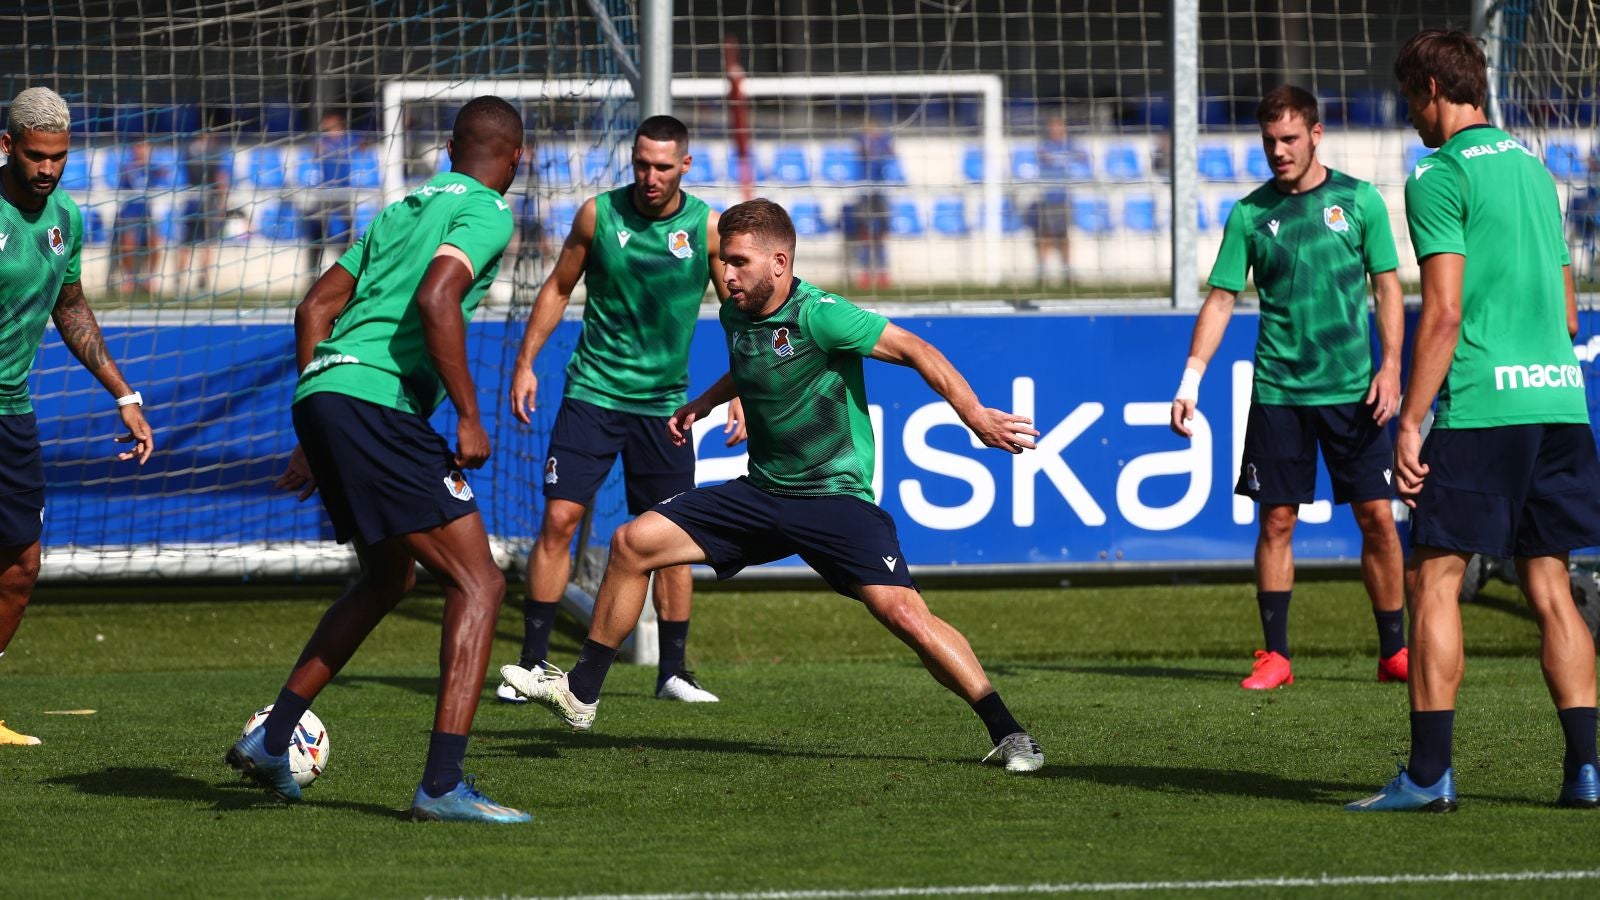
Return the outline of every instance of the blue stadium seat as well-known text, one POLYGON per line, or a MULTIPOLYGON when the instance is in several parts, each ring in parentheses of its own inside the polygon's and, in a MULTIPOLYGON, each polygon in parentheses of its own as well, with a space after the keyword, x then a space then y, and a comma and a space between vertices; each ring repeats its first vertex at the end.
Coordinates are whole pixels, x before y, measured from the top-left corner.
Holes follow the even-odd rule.
POLYGON ((1020 146, 1013 149, 1011 155, 1011 177, 1013 181, 1030 182, 1039 180, 1041 172, 1038 154, 1036 148, 1029 146, 1020 146))
MULTIPOLYGON (((836 184, 855 184, 865 181, 865 164, 858 149, 850 145, 829 145, 823 147, 820 164, 820 174, 825 181, 836 184)), ((734 180, 733 166, 730 158, 730 181, 734 180)))
POLYGON ((99 210, 85 205, 81 210, 83 219, 84 243, 88 245, 99 245, 105 243, 107 236, 103 219, 99 210))
POLYGON ((1002 198, 1000 215, 1002 233, 1009 235, 1020 233, 1026 230, 1026 223, 1013 197, 1006 196, 1002 198))
POLYGON ((970 235, 971 231, 967 219, 965 204, 961 197, 940 197, 933 200, 931 215, 931 226, 934 233, 948 237, 964 237, 970 235))
POLYGON ((198 201, 192 200, 186 202, 180 199, 155 208, 159 210, 156 216, 157 231, 162 241, 169 244, 181 241, 185 237, 184 230, 185 216, 190 207, 197 206, 198 201))
POLYGON ((559 200, 545 205, 541 223, 546 233, 558 241, 564 239, 571 230, 573 222, 580 208, 578 203, 566 200, 559 200))
POLYGON ((1156 217, 1156 198, 1151 195, 1129 195, 1124 201, 1123 218, 1124 227, 1133 233, 1150 234, 1156 233, 1159 229, 1156 217))
POLYGON ((764 180, 787 185, 799 185, 811 183, 811 170, 806 148, 802 145, 781 145, 775 148, 772 161, 763 173, 764 180))
POLYGON ((354 188, 377 188, 381 186, 381 169, 376 149, 368 147, 360 147, 352 151, 350 162, 350 186, 354 188))
POLYGON ((299 241, 302 232, 301 221, 298 213, 293 204, 286 201, 268 202, 259 208, 256 214, 255 232, 271 241, 299 241))
POLYGON ((1251 147, 1247 152, 1246 165, 1247 174, 1252 180, 1265 181, 1272 179, 1274 175, 1269 161, 1263 148, 1259 145, 1251 147))
POLYGON ((1236 176, 1233 154, 1228 146, 1221 145, 1200 146, 1197 157, 1198 171, 1202 178, 1211 181, 1234 181, 1236 176))
POLYGON ((440 146, 435 152, 434 160, 435 170, 436 173, 444 173, 452 170, 452 163, 447 150, 444 146, 440 146))
POLYGON ((908 198, 897 198, 890 202, 889 230, 890 234, 901 237, 921 236, 925 231, 921 212, 915 200, 908 198))
POLYGON ((966 147, 963 152, 961 159, 961 169, 963 177, 967 182, 974 183, 982 182, 984 178, 984 155, 981 147, 966 147))
POLYGON ((1546 164, 1554 177, 1561 180, 1585 178, 1588 168, 1583 157, 1573 144, 1551 142, 1546 149, 1546 164))
POLYGON ((283 147, 258 147, 246 152, 247 164, 245 168, 247 181, 259 188, 276 189, 285 186, 287 172, 286 155, 283 147))
POLYGON ((798 236, 805 237, 817 236, 830 233, 833 229, 826 219, 820 203, 814 198, 800 198, 790 204, 789 211, 798 236))
POLYGON ((551 186, 565 186, 573 183, 571 160, 568 147, 564 145, 541 145, 529 164, 535 169, 535 177, 539 184, 551 186))
POLYGON ((365 234, 380 210, 378 203, 371 201, 364 201, 357 204, 355 211, 356 234, 365 234))
POLYGON ((1107 150, 1104 165, 1105 174, 1108 178, 1118 180, 1138 180, 1144 176, 1144 169, 1137 150, 1133 145, 1123 144, 1112 144, 1107 150))
POLYGON ((1110 232, 1113 226, 1108 203, 1104 198, 1092 197, 1074 197, 1071 204, 1072 208, 1073 225, 1078 229, 1093 235, 1102 235, 1110 232))
POLYGON ((1197 212, 1197 227, 1199 231, 1204 232, 1209 230, 1211 225, 1208 215, 1205 201, 1202 199, 1196 204, 1197 212))
POLYGON ((1088 152, 1077 146, 1070 146, 1066 155, 1067 163, 1067 177, 1069 181, 1081 182, 1094 180, 1094 173, 1093 160, 1088 152))
POLYGON ((718 171, 716 154, 709 145, 691 146, 692 164, 684 176, 682 183, 690 186, 706 185, 716 183, 718 171))
POLYGON ((1236 198, 1224 198, 1219 202, 1218 207, 1217 222, 1219 227, 1225 225, 1228 218, 1233 208, 1236 204, 1236 198))
POLYGON ((59 184, 62 189, 69 191, 83 191, 91 188, 91 150, 86 147, 75 147, 70 149, 63 168, 59 184))
POLYGON ((583 160, 583 179, 585 183, 605 188, 623 185, 631 182, 631 160, 619 159, 617 154, 612 148, 596 147, 586 151, 583 160))
POLYGON ((1412 177, 1414 169, 1420 160, 1431 153, 1431 150, 1419 144, 1414 144, 1407 147, 1404 156, 1404 178, 1412 177))

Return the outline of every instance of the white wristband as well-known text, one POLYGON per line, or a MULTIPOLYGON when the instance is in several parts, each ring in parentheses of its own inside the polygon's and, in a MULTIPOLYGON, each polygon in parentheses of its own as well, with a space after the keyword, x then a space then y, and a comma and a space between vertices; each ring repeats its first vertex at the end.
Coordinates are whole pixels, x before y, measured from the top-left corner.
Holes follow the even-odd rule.
POLYGON ((1183 374, 1174 399, 1197 402, 1202 373, 1192 368, 1186 368, 1183 374))
POLYGON ((142 393, 135 391, 129 394, 116 398, 116 404, 119 408, 134 405, 142 406, 143 402, 142 393))

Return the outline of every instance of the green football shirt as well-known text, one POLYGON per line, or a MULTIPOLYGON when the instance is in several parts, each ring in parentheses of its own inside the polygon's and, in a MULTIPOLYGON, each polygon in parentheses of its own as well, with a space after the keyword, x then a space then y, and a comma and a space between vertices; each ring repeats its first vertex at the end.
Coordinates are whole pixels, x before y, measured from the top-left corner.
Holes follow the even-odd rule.
POLYGON ((28 382, 46 326, 55 307, 62 284, 79 282, 82 239, 82 216, 75 202, 60 188, 49 194, 41 210, 30 212, 16 207, 0 186, 0 308, 0 415, 21 415, 32 411, 28 382))
POLYGON ((1362 401, 1369 389, 1373 373, 1368 314, 1368 274, 1392 271, 1399 265, 1386 206, 1374 186, 1330 168, 1322 185, 1301 194, 1284 194, 1270 182, 1240 200, 1231 210, 1209 282, 1214 287, 1241 292, 1252 269, 1260 303, 1259 332, 1255 353, 1254 400, 1267 405, 1329 405, 1362 401))
POLYGON ((1585 423, 1589 422, 1583 375, 1567 330, 1564 267, 1571 261, 1564 239, 1561 209, 1553 179, 1537 156, 1503 131, 1486 125, 1465 128, 1416 164, 1405 185, 1407 220, 1418 260, 1437 253, 1464 255, 1460 336, 1438 400, 1434 428, 1476 428, 1539 423, 1585 423))
POLYGON ((615 411, 648 416, 669 416, 686 401, 689 351, 701 301, 711 276, 706 234, 709 206, 684 192, 678 211, 664 219, 647 219, 631 204, 632 187, 624 187, 596 197, 596 228, 585 266, 587 294, 580 339, 568 365, 565 395, 615 411))
POLYGON ((463 317, 469 321, 497 273, 501 256, 513 231, 511 210, 499 193, 460 173, 442 173, 385 209, 374 220, 366 232, 338 261, 357 280, 352 298, 339 315, 330 337, 318 344, 313 359, 301 373, 294 401, 316 392, 333 391, 406 412, 428 416, 445 397, 442 384, 426 347, 422 318, 413 298, 438 248, 447 243, 466 253, 476 275, 461 302, 463 317))
POLYGON ((850 494, 872 502, 875 443, 867 407, 861 359, 871 353, 889 320, 795 278, 786 302, 770 316, 756 320, 739 311, 733 301, 722 303, 721 316, 730 355, 730 369, 747 418, 749 449, 748 479, 757 487, 778 494, 808 496, 850 494))

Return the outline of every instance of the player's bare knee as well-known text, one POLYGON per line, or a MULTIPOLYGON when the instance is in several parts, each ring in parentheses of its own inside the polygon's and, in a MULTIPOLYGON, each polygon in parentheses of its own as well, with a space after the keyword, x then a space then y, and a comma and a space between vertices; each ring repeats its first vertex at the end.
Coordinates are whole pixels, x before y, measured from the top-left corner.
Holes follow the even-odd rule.
POLYGON ((643 571, 645 567, 644 558, 651 550, 647 536, 635 520, 624 525, 613 533, 610 550, 610 565, 619 566, 628 571, 643 571))
POLYGON ((1297 512, 1294 506, 1263 506, 1259 533, 1261 541, 1273 544, 1281 544, 1291 541, 1297 520, 1297 512))

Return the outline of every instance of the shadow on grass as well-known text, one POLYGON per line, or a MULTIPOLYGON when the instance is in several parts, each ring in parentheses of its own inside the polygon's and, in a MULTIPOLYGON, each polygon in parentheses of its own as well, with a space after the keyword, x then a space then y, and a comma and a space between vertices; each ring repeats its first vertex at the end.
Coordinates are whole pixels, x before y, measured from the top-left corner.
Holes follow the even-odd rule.
POLYGON ((1250 798, 1273 799, 1317 805, 1341 805, 1371 793, 1378 784, 1298 780, 1269 773, 1222 769, 1124 765, 1075 765, 1047 766, 1031 777, 1070 779, 1116 787, 1124 787, 1164 793, 1207 795, 1229 795, 1250 798))
POLYGON ((507 755, 522 758, 557 759, 564 755, 563 751, 582 752, 626 751, 640 753, 653 751, 721 754, 803 759, 863 761, 885 761, 961 765, 972 765, 970 760, 945 759, 934 756, 893 755, 871 752, 832 751, 786 745, 679 736, 574 734, 558 727, 539 727, 511 729, 475 729, 473 736, 497 743, 475 745, 476 751, 490 755, 507 755))
MULTIPOLYGON (((70 787, 86 794, 109 797, 125 797, 198 804, 207 803, 217 812, 261 808, 283 808, 289 805, 265 794, 262 789, 242 779, 215 782, 176 773, 171 770, 157 767, 114 767, 103 770, 83 772, 45 779, 42 783, 70 787)), ((338 809, 400 820, 404 815, 402 810, 373 804, 331 800, 313 800, 316 807, 338 809)))
POLYGON ((1030 671, 1042 671, 1072 674, 1191 680, 1238 680, 1243 676, 1239 671, 1195 668, 1167 665, 1135 664, 1100 664, 1038 663, 1015 662, 985 665, 990 674, 1005 676, 1030 671))

